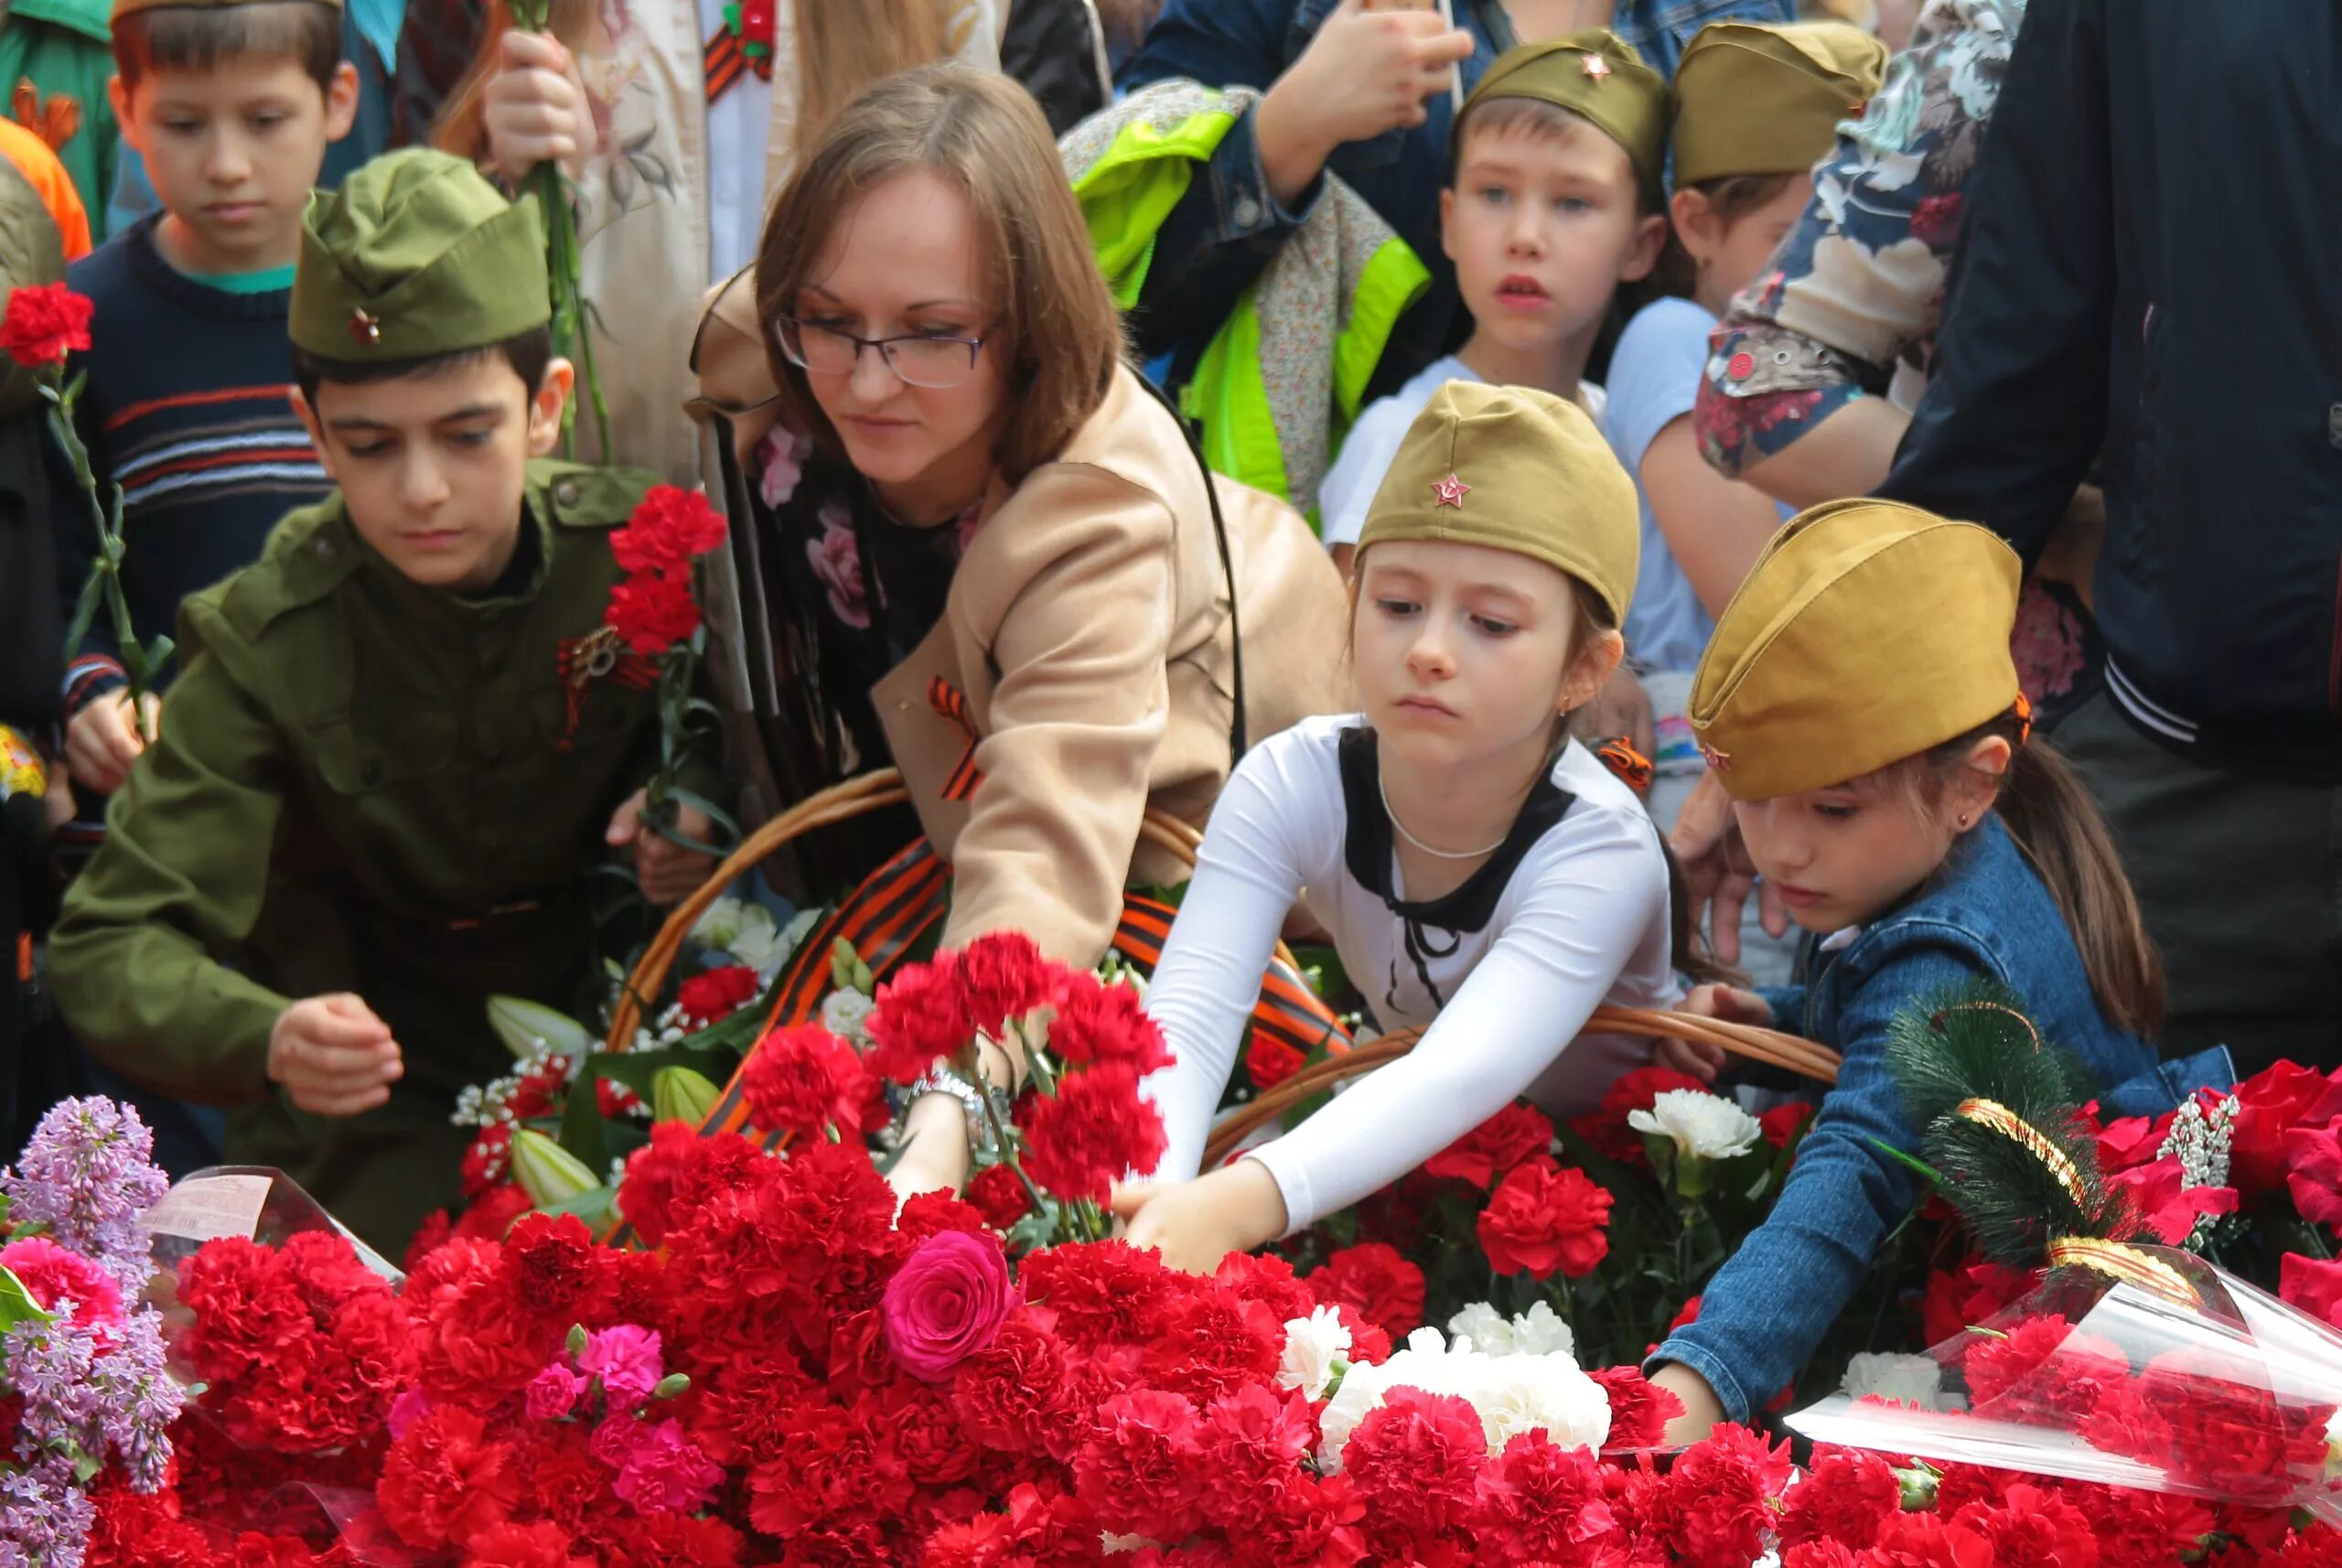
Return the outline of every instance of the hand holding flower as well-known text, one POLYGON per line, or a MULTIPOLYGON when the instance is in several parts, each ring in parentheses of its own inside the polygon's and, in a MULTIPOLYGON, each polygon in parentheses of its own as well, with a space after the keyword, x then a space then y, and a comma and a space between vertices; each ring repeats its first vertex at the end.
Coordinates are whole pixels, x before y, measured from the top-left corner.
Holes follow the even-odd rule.
POLYGON ((1255 1160, 1244 1159, 1187 1182, 1162 1184, 1142 1182, 1117 1184, 1109 1208, 1123 1224, 1123 1239, 1135 1248, 1158 1250, 1166 1264, 1190 1273, 1210 1275, 1230 1251, 1250 1251, 1283 1235, 1289 1219, 1283 1194, 1268 1167, 1255 1160))

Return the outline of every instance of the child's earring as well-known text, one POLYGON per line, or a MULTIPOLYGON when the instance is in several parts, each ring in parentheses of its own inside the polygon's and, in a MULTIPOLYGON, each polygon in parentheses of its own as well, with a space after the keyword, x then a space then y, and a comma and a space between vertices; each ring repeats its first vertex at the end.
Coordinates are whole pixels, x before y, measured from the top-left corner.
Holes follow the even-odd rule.
POLYGON ((1966 831, 1971 827, 1972 820, 1972 813, 1962 813, 1957 820, 1958 828, 1961 831, 1966 831))

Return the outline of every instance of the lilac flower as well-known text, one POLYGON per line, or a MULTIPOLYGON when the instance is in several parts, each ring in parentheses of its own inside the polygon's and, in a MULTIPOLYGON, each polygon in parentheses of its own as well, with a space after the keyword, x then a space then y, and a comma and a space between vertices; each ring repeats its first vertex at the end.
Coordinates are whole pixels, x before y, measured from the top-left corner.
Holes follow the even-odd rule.
POLYGON ((0 1568, 21 1563, 27 1568, 81 1568, 87 1534, 94 1522, 95 1509, 75 1482, 70 1459, 50 1455, 30 1468, 0 1472, 0 1568))
POLYGON ((136 1296, 152 1273, 148 1240, 137 1220, 167 1192, 168 1181, 151 1163, 152 1134, 134 1111, 100 1096, 59 1101, 42 1119, 13 1170, 0 1171, 0 1187, 12 1202, 12 1217, 19 1225, 38 1224, 59 1243, 101 1265, 119 1282, 125 1300, 136 1296))

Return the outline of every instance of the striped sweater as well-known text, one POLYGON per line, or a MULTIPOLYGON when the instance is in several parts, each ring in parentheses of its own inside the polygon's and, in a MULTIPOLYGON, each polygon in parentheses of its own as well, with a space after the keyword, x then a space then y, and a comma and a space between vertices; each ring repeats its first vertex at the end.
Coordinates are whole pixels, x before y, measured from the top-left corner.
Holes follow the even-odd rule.
MULTIPOLYGON (((270 530, 289 510, 321 499, 331 489, 290 402, 289 290, 237 295, 194 282, 175 271, 157 251, 153 216, 140 220, 69 269, 70 285, 94 301, 93 346, 79 361, 90 378, 78 409, 95 471, 122 486, 124 503, 124 584, 134 631, 143 641, 174 629, 180 600, 256 560, 270 530)), ((124 682, 113 627, 102 609, 65 676, 68 713, 124 682)), ((86 513, 73 510, 58 517, 61 594, 68 617, 93 555, 94 539, 86 513)))

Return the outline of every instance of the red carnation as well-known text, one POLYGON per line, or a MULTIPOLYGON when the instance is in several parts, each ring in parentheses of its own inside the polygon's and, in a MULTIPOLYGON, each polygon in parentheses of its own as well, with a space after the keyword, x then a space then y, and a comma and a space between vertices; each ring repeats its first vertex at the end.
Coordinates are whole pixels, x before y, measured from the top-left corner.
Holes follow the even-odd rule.
POLYGON ((1118 1240, 1035 1252, 1024 1260, 1019 1275, 1028 1301, 1052 1314, 1056 1334, 1068 1345, 1087 1352, 1112 1344, 1136 1342, 1150 1336, 1162 1312, 1199 1286, 1191 1277, 1166 1270, 1157 1252, 1139 1251, 1118 1240))
POLYGON ((1423 1168, 1433 1176, 1460 1179, 1487 1191, 1525 1160, 1550 1154, 1555 1131, 1543 1112, 1523 1102, 1513 1102, 1425 1163, 1423 1168))
POLYGON ((2282 1257, 2279 1294, 2282 1300, 2314 1317, 2330 1325, 2342 1326, 2342 1262, 2315 1260, 2290 1251, 2282 1257))
POLYGON ((458 1546, 509 1519, 521 1499, 521 1483, 510 1444, 489 1439, 482 1418, 467 1411, 442 1404, 424 1416, 390 1449, 376 1493, 386 1520, 407 1544, 426 1548, 458 1546))
POLYGON ((966 1199, 982 1217, 984 1223, 1004 1232, 1032 1209, 1030 1196, 1011 1167, 1002 1163, 979 1169, 966 1186, 966 1199))
POLYGON ((1603 1447, 1606 1454, 1656 1449, 1664 1445, 1666 1424, 1684 1413, 1683 1402, 1672 1391, 1650 1382, 1637 1368, 1624 1366, 1588 1372, 1593 1380, 1603 1386, 1611 1406, 1611 1423, 1603 1447))
POLYGON ((1239 1388, 1215 1400, 1196 1434, 1199 1473, 1212 1479, 1200 1497, 1200 1508, 1210 1521, 1232 1532, 1255 1532, 1284 1511, 1286 1496, 1301 1481, 1303 1463, 1315 1440, 1316 1425, 1310 1400, 1298 1391, 1278 1391, 1254 1382, 1239 1388))
POLYGON ((776 1029, 764 1036, 748 1056, 741 1075, 743 1093, 756 1125, 768 1132, 811 1135, 832 1129, 841 1134, 854 1134, 885 1123, 877 1083, 852 1046, 816 1024, 776 1029))
POLYGON ((1996 1568, 1996 1556, 1992 1543, 1981 1531, 1963 1522, 1951 1522, 1933 1512, 1912 1512, 1899 1515, 1887 1522, 1864 1562, 1880 1568, 1996 1568))
MULTIPOLYGON (((1203 1474, 1198 1463, 1198 1421, 1187 1398, 1152 1390, 1138 1390, 1109 1399, 1096 1412, 1091 1434, 1072 1458, 1077 1494, 1105 1521, 1121 1531, 1168 1541, 1180 1541, 1198 1525, 1203 1474)), ((1226 1487, 1226 1477, 1215 1477, 1215 1490, 1226 1487)))
POLYGON ((597 1245, 591 1230, 576 1215, 552 1216, 532 1213, 515 1223, 507 1240, 506 1257, 513 1271, 519 1301, 540 1316, 556 1320, 564 1332, 569 1325, 592 1317, 605 1283, 604 1263, 615 1254, 597 1245))
POLYGON ((1422 1325, 1426 1286, 1423 1271, 1386 1243, 1371 1242, 1337 1251, 1323 1266, 1305 1278, 1320 1304, 1351 1307, 1396 1342, 1422 1325))
POLYGON ((1525 1273, 1542 1281, 1558 1271, 1572 1278, 1583 1277, 1599 1263, 1609 1249, 1606 1229, 1613 1202, 1611 1194, 1575 1167, 1563 1167, 1542 1155, 1520 1164, 1505 1178, 1477 1219, 1477 1236, 1491 1265, 1499 1273, 1525 1273))
POLYGON ((1467 1522, 1487 1458, 1487 1440, 1479 1416, 1469 1402, 1455 1395, 1435 1395, 1403 1387, 1391 1391, 1384 1402, 1361 1420, 1342 1452, 1342 1467, 1366 1503, 1370 1526, 1380 1539, 1425 1542, 1467 1522))
POLYGON ((683 980, 678 990, 677 1005, 686 1018, 704 1027, 723 1020, 755 998, 760 987, 757 972, 742 964, 717 967, 683 980))
POLYGON ((1789 1101, 1761 1112, 1757 1119, 1765 1139, 1776 1149, 1786 1149, 1800 1135, 1814 1112, 1813 1104, 1804 1101, 1789 1101))
POLYGON ((652 487, 639 503, 626 524, 609 535, 612 552, 620 567, 630 574, 664 573, 723 544, 726 532, 725 520, 714 511, 703 494, 663 484, 652 487))
POLYGON ((70 352, 89 349, 92 344, 88 328, 93 311, 92 301, 61 284, 40 285, 17 285, 10 294, 5 317, 0 317, 0 349, 24 367, 36 370, 62 365, 70 352))
POLYGON ((542 1521, 531 1525, 501 1524, 478 1533, 467 1544, 464 1568, 593 1568, 594 1557, 572 1552, 569 1536, 556 1524, 542 1521))
POLYGON ((2035 1568, 2097 1568, 2100 1548, 2089 1517, 2054 1491, 2026 1484, 2011 1485, 1998 1507, 1974 1503, 1960 1511, 1957 1522, 1973 1529, 1992 1544, 1995 1563, 2035 1568))
POLYGON ((865 1026, 873 1045, 868 1064, 882 1079, 905 1085, 917 1081, 940 1060, 955 1056, 972 1041, 973 1034, 956 979, 956 955, 946 950, 927 964, 907 964, 878 988, 865 1026))
POLYGON ((607 616, 607 624, 639 654, 653 656, 668 652, 674 645, 690 638, 701 625, 701 611, 687 581, 655 573, 637 573, 613 586, 607 616))
POLYGON ((1283 1326, 1262 1305, 1245 1301, 1225 1288, 1207 1283, 1163 1312, 1144 1354, 1147 1382, 1204 1402, 1252 1382, 1267 1383, 1275 1378, 1284 1340, 1283 1326))
POLYGON ((1290 1262, 1273 1254, 1230 1252, 1221 1261, 1212 1278, 1242 1299, 1262 1304, 1280 1325, 1308 1316, 1318 1304, 1308 1284, 1298 1277, 1290 1262))
POLYGON ((1496 1562, 1509 1564, 1569 1562, 1579 1559, 1590 1544, 1617 1530, 1618 1521, 1607 1501, 1602 1463, 1581 1448, 1563 1449, 1538 1431, 1513 1435, 1499 1456, 1478 1474, 1472 1533, 1496 1562))
POLYGON ((1299 1049, 1257 1028, 1252 1034, 1246 1056, 1247 1071, 1255 1091, 1265 1092, 1284 1081, 1306 1066, 1306 1058, 1299 1049))
POLYGON ((1011 1315, 990 1348, 969 1358, 958 1368, 951 1389, 952 1402, 971 1439, 983 1445, 1015 1455, 1047 1452, 1047 1441, 1081 1418, 1064 1399, 1069 1369, 1066 1348, 1055 1334, 1040 1324, 1028 1308, 1011 1315))
POLYGON ((1079 1064, 1124 1062, 1143 1076, 1170 1066, 1174 1059, 1155 1022, 1144 1013, 1139 994, 1127 984, 1102 984, 1090 975, 1079 974, 1069 977, 1048 1029, 1049 1048, 1065 1062, 1079 1064))
POLYGON ((973 1028, 996 1036, 1006 1024, 1052 1000, 1067 971, 1045 959, 1037 944, 1022 932, 1004 929, 980 937, 962 950, 956 970, 963 1015, 973 1028))
POLYGON ((1023 1168, 1037 1187, 1064 1199, 1085 1198, 1103 1204, 1113 1182, 1128 1170, 1153 1170, 1167 1146, 1159 1109, 1140 1096, 1138 1070, 1128 1061, 1109 1061, 1065 1076, 1054 1096, 1036 1094, 1018 1118, 1027 1144, 1023 1168))
POLYGON ((2342 1118, 2320 1126, 2300 1124, 2284 1131, 2282 1143, 2290 1168, 2285 1178, 2289 1194, 2303 1218, 2315 1223, 2342 1227, 2342 1118))
POLYGON ((1781 1555, 1782 1568, 1864 1568, 1867 1559, 1861 1551, 1832 1541, 1799 1542, 1785 1549, 1781 1555))
POLYGON ((746 1187, 768 1158, 750 1139, 736 1134, 703 1138, 696 1129, 680 1121, 653 1125, 649 1144, 629 1155, 617 1198, 618 1209, 647 1245, 659 1246, 669 1230, 683 1222, 695 1206, 716 1194, 746 1187))
POLYGON ((1875 1453, 1825 1446, 1818 1448, 1803 1482, 1789 1490, 1778 1530, 1783 1544, 1834 1540, 1857 1550, 1870 1547, 1885 1522, 1901 1510, 1901 1487, 1888 1463, 1875 1453))
POLYGON ((1776 1520, 1774 1504, 1793 1471, 1786 1444, 1770 1445, 1761 1434, 1744 1427, 1724 1425, 1679 1456, 1668 1476, 1669 1541, 1688 1568, 1746 1568, 1763 1551, 1765 1534, 1776 1520))

